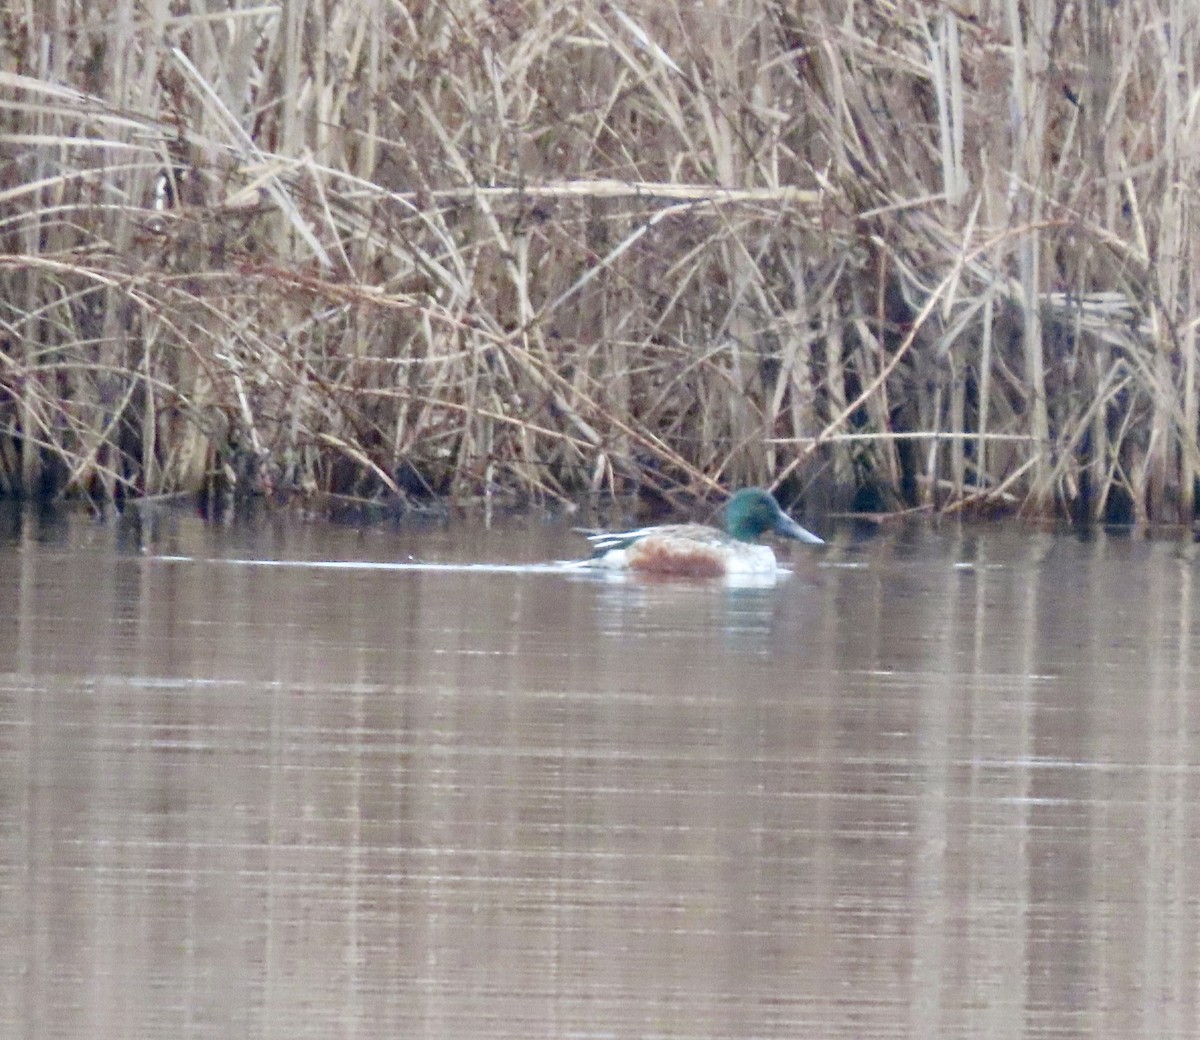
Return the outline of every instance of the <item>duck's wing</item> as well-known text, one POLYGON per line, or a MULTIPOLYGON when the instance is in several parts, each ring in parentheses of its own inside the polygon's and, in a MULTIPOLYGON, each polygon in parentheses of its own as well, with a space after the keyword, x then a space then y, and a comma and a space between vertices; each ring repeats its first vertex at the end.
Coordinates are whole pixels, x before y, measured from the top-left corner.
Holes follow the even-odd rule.
POLYGON ((584 532, 593 547, 592 557, 601 556, 610 551, 625 549, 637 543, 650 539, 718 546, 726 543, 729 539, 725 534, 717 529, 698 524, 677 524, 673 525, 658 525, 622 532, 596 531, 584 532))

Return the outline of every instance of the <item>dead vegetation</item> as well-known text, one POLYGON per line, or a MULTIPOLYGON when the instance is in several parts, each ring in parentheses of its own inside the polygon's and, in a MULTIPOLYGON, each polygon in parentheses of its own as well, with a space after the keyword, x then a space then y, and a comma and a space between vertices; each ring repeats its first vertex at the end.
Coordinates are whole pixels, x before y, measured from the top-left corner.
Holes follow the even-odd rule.
POLYGON ((828 508, 988 508, 1168 522, 1192 519, 1197 475, 1196 228, 1199 9, 1191 0, 1069 5, 1002 0, 700 4, 337 0, 280 3, 123 0, 34 5, 0 1, 0 494, 83 492, 100 499, 201 490, 366 497, 502 491, 557 497, 642 486, 699 492, 721 485, 788 481, 828 508))

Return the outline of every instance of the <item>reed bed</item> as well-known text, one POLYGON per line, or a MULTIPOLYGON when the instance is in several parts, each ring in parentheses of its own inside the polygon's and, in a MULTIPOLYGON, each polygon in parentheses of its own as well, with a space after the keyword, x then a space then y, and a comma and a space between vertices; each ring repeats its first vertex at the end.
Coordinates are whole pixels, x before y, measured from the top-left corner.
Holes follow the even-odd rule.
POLYGON ((1197 145, 1200 8, 1190 0, 1067 5, 1009 0, 696 4, 592 1, 229 0, 220 10, 195 0, 0 3, 0 494, 86 494, 96 501, 194 491, 380 499, 503 493, 556 498, 648 488, 666 495, 769 483, 822 508, 992 510, 1173 523, 1193 519, 1197 473, 1197 145))

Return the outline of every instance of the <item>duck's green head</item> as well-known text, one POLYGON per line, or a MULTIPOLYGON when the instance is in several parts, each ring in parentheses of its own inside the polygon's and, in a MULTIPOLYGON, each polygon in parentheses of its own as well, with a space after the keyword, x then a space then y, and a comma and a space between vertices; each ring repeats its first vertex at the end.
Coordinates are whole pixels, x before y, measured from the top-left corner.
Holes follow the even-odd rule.
POLYGON ((749 488, 738 491, 727 504, 725 515, 726 530, 734 539, 747 542, 754 542, 762 535, 769 532, 810 544, 824 544, 823 540, 802 527, 784 513, 773 496, 765 490, 757 488, 749 488))

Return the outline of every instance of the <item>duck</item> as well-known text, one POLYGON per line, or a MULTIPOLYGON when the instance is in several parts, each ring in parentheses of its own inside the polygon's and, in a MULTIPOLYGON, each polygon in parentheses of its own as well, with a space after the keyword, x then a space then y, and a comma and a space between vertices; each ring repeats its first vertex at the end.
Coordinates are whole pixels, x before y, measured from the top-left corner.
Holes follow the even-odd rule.
POLYGON ((725 509, 725 531, 698 523, 662 525, 618 532, 585 532, 594 547, 591 556, 581 562, 582 566, 669 576, 692 577, 762 576, 774 574, 780 569, 771 546, 757 543, 760 536, 769 533, 810 545, 824 545, 824 540, 800 525, 785 513, 771 493, 763 488, 743 488, 733 495, 725 509))

